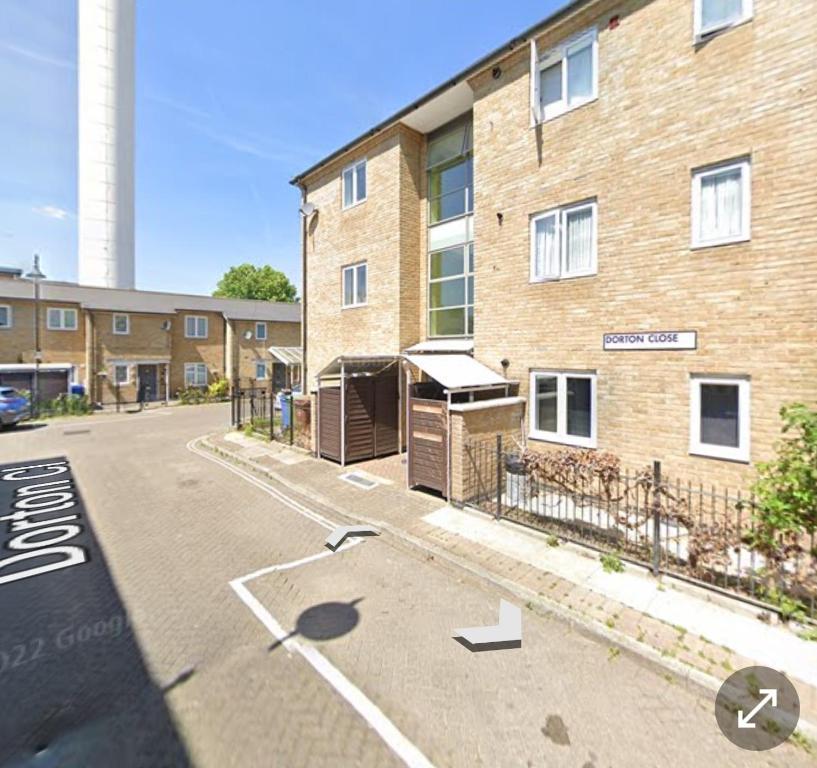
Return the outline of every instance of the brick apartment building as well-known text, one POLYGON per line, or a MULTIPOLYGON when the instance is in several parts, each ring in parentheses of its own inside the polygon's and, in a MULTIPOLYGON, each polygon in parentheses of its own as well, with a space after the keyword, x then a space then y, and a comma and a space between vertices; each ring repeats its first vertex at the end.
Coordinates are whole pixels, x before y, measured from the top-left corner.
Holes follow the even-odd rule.
MULTIPOLYGON (((289 369, 275 356, 279 348, 300 350, 300 305, 132 290, 101 288, 58 282, 42 282, 39 312, 41 359, 40 384, 43 398, 52 397, 79 383, 94 403, 115 403, 118 384, 121 401, 168 400, 187 386, 203 387, 218 379, 272 381, 280 389, 300 373, 289 369)), ((34 361, 34 306, 32 282, 21 278, 18 270, 4 270, 0 280, 0 383, 31 389, 34 361)))
POLYGON ((779 407, 792 401, 817 402, 817 110, 817 16, 808 0, 577 0, 294 178, 302 192, 306 378, 318 409, 315 447, 323 456, 348 461, 410 445, 424 471, 441 462, 449 471, 436 487, 455 493, 466 437, 522 430, 530 447, 577 446, 610 450, 634 468, 660 458, 673 477, 740 486, 752 480, 755 463, 770 458, 780 432, 779 407), (450 401, 437 415, 427 401, 415 412, 406 396, 450 401))

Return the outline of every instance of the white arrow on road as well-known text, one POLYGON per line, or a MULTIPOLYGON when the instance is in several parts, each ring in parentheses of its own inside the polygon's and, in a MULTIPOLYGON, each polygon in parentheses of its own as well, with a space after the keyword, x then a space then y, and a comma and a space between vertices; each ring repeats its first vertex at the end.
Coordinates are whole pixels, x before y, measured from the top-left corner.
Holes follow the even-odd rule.
POLYGON ((454 637, 462 638, 470 645, 475 647, 497 645, 501 646, 513 644, 521 644, 522 632, 521 609, 505 600, 500 600, 499 623, 493 626, 475 627, 460 629, 456 629, 454 637))
POLYGON ((325 541, 326 546, 334 551, 340 546, 347 537, 352 536, 360 536, 379 535, 379 531, 373 527, 367 526, 339 526, 332 531, 325 541))
POLYGON ((744 715, 743 709, 738 711, 737 723, 739 728, 750 729, 754 729, 757 725, 751 720, 767 703, 771 702, 772 707, 777 707, 777 689, 759 689, 759 693, 766 694, 748 714, 744 715))

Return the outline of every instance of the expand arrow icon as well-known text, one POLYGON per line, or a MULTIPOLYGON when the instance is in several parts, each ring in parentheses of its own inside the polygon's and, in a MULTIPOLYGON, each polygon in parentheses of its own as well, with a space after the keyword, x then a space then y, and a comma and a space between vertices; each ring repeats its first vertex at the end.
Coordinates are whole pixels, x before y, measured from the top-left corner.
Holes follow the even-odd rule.
POLYGON ((753 729, 756 727, 756 723, 751 720, 767 703, 771 702, 772 707, 777 707, 777 689, 759 689, 759 693, 764 694, 763 698, 759 702, 748 714, 744 715, 743 709, 738 711, 737 723, 738 728, 753 729))
POLYGON ((325 545, 334 552, 348 536, 362 536, 379 535, 379 531, 373 527, 365 526, 339 526, 332 531, 325 541, 325 545))
POLYGON ((455 630, 454 638, 473 651, 479 651, 521 647, 522 631, 521 610, 516 606, 504 600, 500 600, 499 623, 493 626, 473 627, 455 630))

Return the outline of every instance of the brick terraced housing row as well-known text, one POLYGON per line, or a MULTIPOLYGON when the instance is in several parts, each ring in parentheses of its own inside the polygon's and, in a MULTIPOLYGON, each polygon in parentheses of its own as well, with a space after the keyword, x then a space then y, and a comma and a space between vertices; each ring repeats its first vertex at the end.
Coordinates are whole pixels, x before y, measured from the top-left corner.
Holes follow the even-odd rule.
MULTIPOLYGON (((82 286, 68 283, 46 282, 41 284, 39 319, 41 359, 41 389, 44 397, 54 396, 72 384, 81 384, 94 403, 115 403, 117 383, 122 402, 133 402, 140 398, 163 400, 174 398, 186 386, 204 387, 218 379, 271 380, 280 388, 287 382, 287 371, 268 351, 270 347, 300 347, 300 305, 294 304, 82 286)), ((35 349, 33 284, 9 271, 0 280, 0 382, 31 389, 35 349)))
MULTIPOLYGON (((614 451, 631 467, 660 458, 672 476, 734 486, 750 482, 757 462, 769 459, 780 433, 779 407, 789 402, 817 403, 817 72, 817 13, 809 0, 580 0, 567 6, 293 179, 308 207, 304 232, 307 385, 315 392, 318 374, 339 358, 399 356, 417 342, 444 354, 468 348, 451 342, 471 342, 473 358, 513 383, 521 398, 459 415, 452 432, 471 436, 509 430, 522 419, 528 445, 543 449, 567 445, 614 451)), ((448 459, 455 474, 463 457, 448 459)))

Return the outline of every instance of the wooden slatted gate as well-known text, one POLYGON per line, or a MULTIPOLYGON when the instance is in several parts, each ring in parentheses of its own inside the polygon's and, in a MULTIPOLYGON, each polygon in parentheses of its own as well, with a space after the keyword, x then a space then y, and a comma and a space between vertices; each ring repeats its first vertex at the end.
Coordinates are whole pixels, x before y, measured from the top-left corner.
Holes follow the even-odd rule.
MULTIPOLYGON (((345 404, 345 459, 346 463, 392 454, 398 451, 399 417, 398 378, 395 371, 383 375, 369 377, 365 376, 349 377, 346 381, 345 404)), ((341 389, 337 387, 320 387, 318 407, 320 450, 321 456, 341 462, 341 389)))
POLYGON ((447 407, 445 401, 411 398, 409 402, 409 486, 422 486, 445 493, 447 489, 448 469, 447 447, 448 443, 447 428, 447 407))

